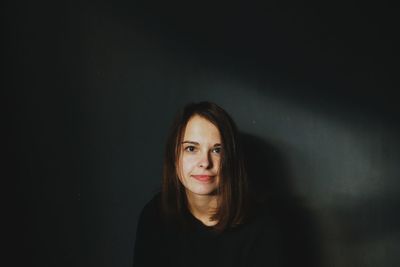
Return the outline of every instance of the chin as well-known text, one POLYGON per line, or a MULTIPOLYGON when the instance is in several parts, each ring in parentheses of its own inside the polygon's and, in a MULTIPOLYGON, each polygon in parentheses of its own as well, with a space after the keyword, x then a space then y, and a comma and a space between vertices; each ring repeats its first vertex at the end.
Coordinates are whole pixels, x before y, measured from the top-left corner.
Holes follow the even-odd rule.
POLYGON ((204 195, 215 195, 216 191, 217 191, 218 185, 217 181, 213 181, 209 183, 202 183, 190 177, 191 178, 180 180, 182 185, 183 185, 187 193, 187 194, 204 195))
POLYGON ((187 191, 193 194, 200 195, 214 195, 216 191, 217 187, 215 186, 203 187, 205 186, 200 187, 199 186, 195 187, 187 188, 187 191))

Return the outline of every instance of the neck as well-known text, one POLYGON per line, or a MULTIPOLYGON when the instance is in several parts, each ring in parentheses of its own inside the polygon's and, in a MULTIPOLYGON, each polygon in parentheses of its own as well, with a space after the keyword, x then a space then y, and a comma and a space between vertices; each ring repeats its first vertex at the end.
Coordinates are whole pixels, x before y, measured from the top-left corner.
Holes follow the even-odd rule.
POLYGON ((212 196, 208 195, 200 195, 189 193, 187 193, 187 196, 189 208, 190 211, 193 215, 195 217, 206 225, 208 226, 212 226, 216 224, 218 222, 214 221, 211 221, 210 218, 215 212, 217 207, 217 201, 218 199, 216 195, 212 196))

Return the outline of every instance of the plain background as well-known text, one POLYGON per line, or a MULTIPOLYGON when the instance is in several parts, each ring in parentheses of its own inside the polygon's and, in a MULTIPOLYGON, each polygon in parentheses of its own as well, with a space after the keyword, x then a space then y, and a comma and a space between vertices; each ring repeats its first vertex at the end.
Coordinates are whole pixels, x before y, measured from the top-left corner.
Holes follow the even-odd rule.
POLYGON ((159 188, 164 144, 168 128, 176 111, 189 101, 209 100, 218 103, 232 115, 246 139, 246 151, 254 174, 263 187, 257 187, 261 196, 274 195, 274 208, 292 245, 288 249, 288 257, 293 253, 312 266, 398 266, 400 262, 400 181, 399 107, 395 91, 399 88, 398 75, 397 10, 390 6, 336 1, 323 4, 273 1, 241 4, 211 2, 129 1, 76 2, 66 1, 7 1, 3 9, 3 90, 7 100, 4 126, 12 138, 6 139, 7 159, 4 173, 16 183, 16 199, 11 206, 11 248, 16 252, 12 262, 17 266, 127 266, 132 264, 136 225, 140 210, 159 188))

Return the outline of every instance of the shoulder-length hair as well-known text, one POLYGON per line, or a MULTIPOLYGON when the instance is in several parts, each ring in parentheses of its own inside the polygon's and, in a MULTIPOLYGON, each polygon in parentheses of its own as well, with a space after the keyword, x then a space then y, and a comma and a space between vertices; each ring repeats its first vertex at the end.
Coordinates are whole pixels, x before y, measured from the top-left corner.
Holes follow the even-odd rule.
POLYGON ((247 202, 248 186, 244 162, 240 146, 238 130, 233 120, 226 111, 214 103, 208 102, 201 102, 197 103, 191 103, 187 105, 177 114, 170 130, 166 145, 163 165, 162 200, 162 208, 163 212, 167 217, 184 221, 184 213, 188 211, 188 204, 184 186, 180 182, 177 171, 181 150, 181 146, 188 121, 195 115, 201 116, 217 127, 220 133, 222 144, 222 156, 219 171, 220 179, 217 190, 218 198, 216 213, 212 215, 210 219, 218 222, 212 228, 218 232, 221 232, 228 228, 238 226, 244 222, 247 202))

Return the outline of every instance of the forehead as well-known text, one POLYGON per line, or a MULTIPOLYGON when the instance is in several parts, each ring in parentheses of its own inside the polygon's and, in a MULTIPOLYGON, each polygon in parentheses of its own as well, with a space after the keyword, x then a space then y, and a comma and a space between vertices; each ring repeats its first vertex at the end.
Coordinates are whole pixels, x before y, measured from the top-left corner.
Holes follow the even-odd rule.
POLYGON ((191 139, 196 139, 194 140, 189 140, 192 141, 199 141, 197 142, 204 141, 209 141, 220 142, 221 140, 220 133, 217 127, 209 121, 201 116, 196 115, 189 119, 189 120, 186 126, 185 132, 184 135, 184 141, 191 139))

